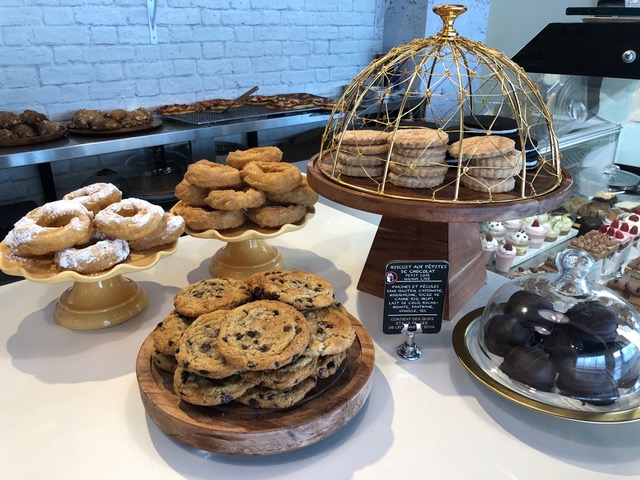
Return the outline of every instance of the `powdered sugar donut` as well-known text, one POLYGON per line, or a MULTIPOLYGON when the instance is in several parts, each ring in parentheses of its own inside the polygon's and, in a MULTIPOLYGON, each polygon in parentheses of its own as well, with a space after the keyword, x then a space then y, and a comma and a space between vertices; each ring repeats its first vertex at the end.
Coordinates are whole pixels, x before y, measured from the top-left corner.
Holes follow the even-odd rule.
POLYGON ((54 261, 59 268, 63 270, 70 270, 84 274, 94 274, 105 270, 125 260, 128 256, 130 252, 128 243, 122 239, 109 239, 105 240, 101 240, 84 248, 66 248, 55 253, 54 261))
POLYGON ((185 228, 185 220, 180 216, 166 212, 157 230, 153 232, 149 235, 139 239, 129 242, 130 250, 139 251, 147 250, 154 247, 162 245, 166 245, 175 241, 181 236, 185 228))
POLYGON ((5 243, 15 254, 25 256, 47 255, 59 250, 88 242, 92 233, 91 223, 93 214, 80 203, 68 200, 60 200, 48 203, 31 211, 14 225, 14 229, 6 236, 5 243))
POLYGON ((94 183, 69 193, 63 196, 63 200, 72 200, 81 203, 89 210, 95 214, 110 204, 118 202, 122 199, 122 193, 115 185, 108 183, 94 183))
POLYGON ((157 229, 164 216, 164 211, 161 207, 144 200, 134 198, 130 198, 110 205, 96 214, 94 222, 96 229, 100 232, 115 238, 121 238, 128 241, 132 241, 147 236, 157 229))

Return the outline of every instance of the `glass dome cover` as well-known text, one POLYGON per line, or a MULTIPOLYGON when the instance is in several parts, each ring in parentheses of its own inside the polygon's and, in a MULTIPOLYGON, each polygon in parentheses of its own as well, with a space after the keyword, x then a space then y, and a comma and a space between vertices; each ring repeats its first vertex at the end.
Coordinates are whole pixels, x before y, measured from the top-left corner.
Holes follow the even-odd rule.
POLYGON ((560 274, 539 274, 520 277, 502 286, 490 298, 472 338, 468 339, 469 350, 477 364, 491 377, 514 392, 551 406, 577 411, 614 412, 638 408, 640 404, 640 324, 637 311, 622 298, 607 288, 591 282, 587 278, 596 261, 583 250, 567 249, 559 254, 556 261, 560 274))

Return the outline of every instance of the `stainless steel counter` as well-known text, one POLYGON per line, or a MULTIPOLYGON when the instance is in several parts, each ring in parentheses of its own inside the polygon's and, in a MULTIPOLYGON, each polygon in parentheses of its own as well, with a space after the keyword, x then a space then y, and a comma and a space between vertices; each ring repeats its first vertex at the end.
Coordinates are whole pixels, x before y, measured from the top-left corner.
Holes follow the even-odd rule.
POLYGON ((134 149, 185 142, 190 142, 194 158, 209 158, 214 151, 215 139, 223 136, 241 134, 253 134, 255 143, 258 132, 270 129, 307 125, 311 127, 322 125, 329 119, 329 112, 307 111, 299 112, 276 113, 272 116, 264 118, 249 118, 204 125, 195 125, 163 118, 163 123, 159 128, 134 134, 111 136, 104 135, 88 136, 69 135, 54 141, 40 144, 17 147, 8 147, 0 148, 0 168, 9 168, 28 165, 44 164, 53 162, 134 149))

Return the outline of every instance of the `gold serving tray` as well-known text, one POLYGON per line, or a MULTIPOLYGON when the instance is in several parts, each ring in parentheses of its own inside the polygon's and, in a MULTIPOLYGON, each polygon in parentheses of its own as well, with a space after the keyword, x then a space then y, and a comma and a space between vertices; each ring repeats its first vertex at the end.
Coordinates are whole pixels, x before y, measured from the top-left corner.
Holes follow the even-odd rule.
POLYGON ((583 405, 580 401, 554 393, 538 392, 512 381, 500 372, 487 356, 479 347, 477 341, 483 309, 477 309, 467 314, 455 325, 453 333, 453 345, 458 358, 467 370, 486 387, 505 398, 525 407, 539 412, 566 419, 590 423, 620 423, 636 421, 640 419, 640 391, 627 396, 611 405, 603 406, 583 405))

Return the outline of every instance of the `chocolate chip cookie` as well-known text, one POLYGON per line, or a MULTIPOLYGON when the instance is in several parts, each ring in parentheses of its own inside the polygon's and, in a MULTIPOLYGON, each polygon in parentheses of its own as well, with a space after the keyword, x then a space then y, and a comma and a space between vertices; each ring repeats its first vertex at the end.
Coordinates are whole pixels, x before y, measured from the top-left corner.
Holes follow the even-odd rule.
POLYGON ((341 305, 336 303, 326 308, 305 311, 304 315, 308 322, 311 338, 307 350, 310 354, 316 356, 337 354, 347 350, 352 344, 356 338, 356 334, 346 311, 341 305))
POLYGON ((176 350, 180 337, 184 331, 194 320, 194 318, 185 316, 174 309, 163 321, 159 323, 152 333, 152 337, 154 341, 154 346, 157 351, 166 355, 175 356, 176 350))
POLYGON ((177 362, 186 370, 208 378, 221 379, 239 373, 239 369, 229 365, 220 352, 217 345, 221 325, 230 318, 230 310, 221 310, 202 315, 195 320, 183 333, 177 346, 176 357, 177 362))
POLYGON ((215 311, 221 309, 230 309, 247 302, 251 300, 251 294, 247 285, 244 281, 230 278, 215 278, 213 279, 206 279, 187 286, 178 292, 174 299, 175 309, 181 314, 190 317, 197 317, 203 314, 215 311))
POLYGON ((259 386, 272 389, 278 389, 278 390, 291 388, 305 379, 315 374, 318 357, 315 357, 303 355, 290 364, 275 370, 267 370, 251 372, 246 373, 247 378, 254 382, 259 386))
POLYGON ((295 361, 307 347, 310 337, 307 322, 303 315, 290 305, 278 301, 268 300, 259 300, 242 305, 234 309, 230 314, 230 318, 221 324, 218 340, 218 347, 220 352, 229 364, 241 370, 261 370, 276 369, 295 361))
POLYGON ((255 287, 253 293, 261 299, 278 300, 292 306, 301 311, 327 307, 334 302, 334 291, 331 284, 319 276, 311 273, 294 270, 284 270, 263 276, 259 286, 255 287))
POLYGON ((317 378, 327 378, 335 374, 347 357, 347 352, 345 351, 340 353, 332 355, 328 355, 319 357, 317 365, 316 374, 315 374, 317 378))
POLYGON ((271 389, 264 387, 255 387, 235 400, 253 408, 287 408, 293 406, 304 398, 306 394, 316 386, 317 381, 314 377, 310 377, 288 389, 271 389))
POLYGON ((201 406, 214 406, 229 403, 245 393, 255 385, 246 379, 242 375, 238 374, 222 379, 212 379, 204 377, 188 371, 178 365, 174 374, 174 391, 183 400, 188 403, 201 406))

